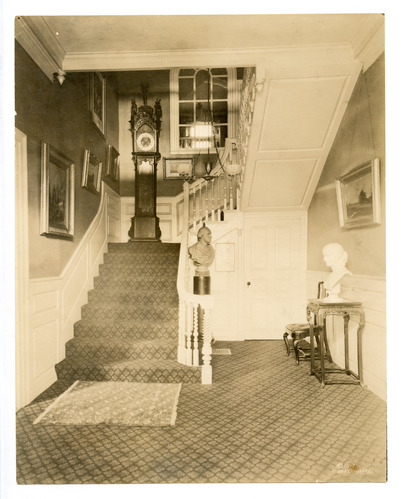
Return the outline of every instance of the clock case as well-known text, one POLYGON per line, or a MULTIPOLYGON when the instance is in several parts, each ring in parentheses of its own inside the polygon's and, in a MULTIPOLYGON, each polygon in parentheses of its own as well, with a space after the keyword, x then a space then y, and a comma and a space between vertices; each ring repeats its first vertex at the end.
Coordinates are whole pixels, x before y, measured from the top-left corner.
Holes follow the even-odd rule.
POLYGON ((131 220, 131 226, 128 233, 131 241, 159 241, 161 234, 159 226, 159 219, 156 215, 157 166, 161 156, 159 152, 159 137, 161 129, 161 121, 162 113, 160 99, 156 99, 154 107, 148 105, 148 84, 141 84, 143 97, 143 105, 138 107, 133 97, 131 107, 130 129, 132 136, 132 156, 135 172, 135 213, 131 220), (142 145, 141 140, 138 140, 142 133, 151 135, 154 145, 149 149, 142 145))

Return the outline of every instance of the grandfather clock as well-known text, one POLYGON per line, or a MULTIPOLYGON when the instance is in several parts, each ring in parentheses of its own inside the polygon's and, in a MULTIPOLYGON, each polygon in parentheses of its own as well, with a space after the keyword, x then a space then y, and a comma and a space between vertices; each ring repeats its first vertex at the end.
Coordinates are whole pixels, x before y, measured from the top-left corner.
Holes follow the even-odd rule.
POLYGON ((128 233, 131 241, 159 241, 161 234, 159 223, 159 219, 156 215, 156 175, 157 165, 161 156, 159 152, 159 139, 162 113, 160 99, 156 99, 154 109, 147 104, 148 96, 148 83, 142 83, 143 105, 137 108, 134 97, 132 101, 131 110, 130 130, 132 135, 132 158, 135 170, 135 213, 131 220, 131 227, 128 233))

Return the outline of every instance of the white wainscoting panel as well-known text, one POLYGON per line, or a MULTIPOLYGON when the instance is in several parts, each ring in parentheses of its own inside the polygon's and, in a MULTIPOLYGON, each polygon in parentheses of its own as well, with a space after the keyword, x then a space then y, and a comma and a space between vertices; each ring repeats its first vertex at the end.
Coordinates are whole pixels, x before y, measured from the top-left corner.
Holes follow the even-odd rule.
POLYGON ((116 199, 117 195, 103 183, 101 200, 98 212, 61 275, 56 277, 29 279, 29 301, 30 305, 29 322, 32 339, 30 356, 31 362, 30 370, 31 376, 28 402, 32 400, 56 380, 55 365, 65 357, 65 343, 73 337, 73 325, 81 316, 81 307, 87 302, 88 292, 93 286, 93 279, 97 274, 109 241, 108 228, 114 227, 117 231, 117 216, 116 212, 109 216, 108 205, 120 206, 116 199))
MULTIPOLYGON (((343 278, 340 296, 345 299, 362 302, 365 312, 365 319, 366 323, 362 338, 362 357, 364 386, 386 401, 386 279, 377 277, 353 275, 343 278)), ((340 366, 344 366, 343 323, 342 317, 329 318, 327 325, 329 344, 334 361, 340 366)), ((317 283, 327 278, 328 272, 307 271, 307 295, 309 299, 317 297, 317 283)), ((352 370, 357 371, 356 352, 356 338, 357 322, 350 321, 349 327, 350 337, 350 366, 352 370)))
MULTIPOLYGON (((183 192, 181 195, 170 197, 161 196, 157 198, 156 211, 161 232, 161 241, 167 243, 179 243, 181 236, 181 228, 183 212, 183 192)), ((127 242, 129 238, 128 232, 131 226, 131 219, 134 215, 135 206, 134 201, 134 197, 121 197, 121 225, 120 242, 127 242)))

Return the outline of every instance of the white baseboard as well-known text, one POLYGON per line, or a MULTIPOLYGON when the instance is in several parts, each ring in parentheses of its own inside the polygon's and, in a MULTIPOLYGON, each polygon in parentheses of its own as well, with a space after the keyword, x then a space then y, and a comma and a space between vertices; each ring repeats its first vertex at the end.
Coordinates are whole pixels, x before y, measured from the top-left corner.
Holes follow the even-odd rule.
POLYGON ((119 204, 115 198, 119 196, 103 184, 101 200, 98 212, 78 246, 60 276, 54 277, 33 279, 29 279, 29 313, 30 347, 28 354, 31 377, 28 399, 25 400, 25 405, 56 381, 55 365, 65 358, 65 345, 73 336, 74 323, 81 318, 81 307, 87 302, 88 292, 93 286, 93 279, 97 274, 109 241, 109 234, 114 240, 119 228, 119 204))

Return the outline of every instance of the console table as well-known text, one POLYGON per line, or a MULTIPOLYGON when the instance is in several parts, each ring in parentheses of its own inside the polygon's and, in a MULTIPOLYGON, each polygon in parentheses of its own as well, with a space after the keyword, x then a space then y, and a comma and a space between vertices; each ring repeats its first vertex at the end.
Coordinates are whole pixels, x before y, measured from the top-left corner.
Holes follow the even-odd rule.
POLYGON ((315 375, 323 387, 327 384, 362 384, 362 334, 365 324, 365 314, 361 302, 344 301, 340 302, 326 302, 322 300, 309 300, 307 307, 307 317, 310 328, 310 350, 311 354, 310 371, 310 375, 315 375), (326 330, 326 318, 330 315, 342 316, 344 321, 345 368, 325 368, 324 349, 321 347, 325 344, 326 330), (358 374, 351 371, 349 367, 349 351, 348 326, 350 319, 358 321, 357 336, 357 352, 358 374), (316 369, 315 360, 315 338, 313 326, 312 313, 316 319, 316 323, 319 327, 320 359, 320 367, 316 369), (326 379, 326 373, 346 374, 348 376, 338 379, 326 379))

